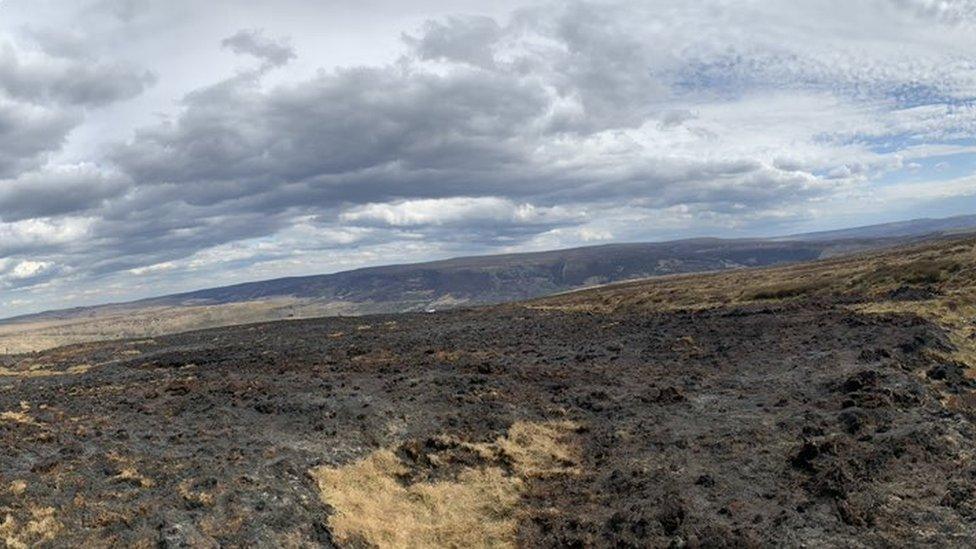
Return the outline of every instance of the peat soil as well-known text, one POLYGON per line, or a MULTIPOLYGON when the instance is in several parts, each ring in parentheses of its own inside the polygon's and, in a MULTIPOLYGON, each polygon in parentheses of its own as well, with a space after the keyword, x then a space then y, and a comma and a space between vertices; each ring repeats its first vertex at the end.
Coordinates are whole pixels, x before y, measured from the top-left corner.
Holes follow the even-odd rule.
POLYGON ((949 345, 944 332, 912 316, 865 316, 833 304, 794 303, 685 312, 592 314, 506 306, 441 313, 291 321, 202 331, 147 340, 91 344, 0 360, 8 373, 39 366, 65 375, 0 377, 0 518, 25 526, 52 507, 55 524, 46 545, 240 546, 331 545, 330 508, 322 503, 307 470, 318 465, 342 465, 383 447, 407 449, 435 445, 441 434, 472 441, 494 441, 515 421, 571 420, 579 425, 580 475, 534 479, 526 491, 517 537, 524 546, 880 546, 914 544, 970 547, 976 539, 976 432, 970 412, 945 408, 947 395, 967 395, 973 384, 959 366, 936 356, 949 345))

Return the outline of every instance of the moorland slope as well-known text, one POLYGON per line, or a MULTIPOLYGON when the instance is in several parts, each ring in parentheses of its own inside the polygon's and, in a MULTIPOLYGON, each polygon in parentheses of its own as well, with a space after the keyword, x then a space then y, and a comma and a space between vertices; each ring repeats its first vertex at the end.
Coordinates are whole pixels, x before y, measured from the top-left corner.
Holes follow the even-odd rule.
POLYGON ((144 339, 69 346, 40 353, 0 358, 0 535, 10 545, 143 545, 432 546, 971 546, 976 536, 976 354, 976 239, 955 239, 786 267, 666 277, 587 290, 527 302, 447 312, 301 320, 232 327, 144 339))

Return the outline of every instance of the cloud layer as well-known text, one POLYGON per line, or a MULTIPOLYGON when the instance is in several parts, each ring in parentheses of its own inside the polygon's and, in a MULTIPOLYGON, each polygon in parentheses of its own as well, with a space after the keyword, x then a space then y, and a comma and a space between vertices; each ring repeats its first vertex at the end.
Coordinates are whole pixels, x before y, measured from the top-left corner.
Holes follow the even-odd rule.
MULTIPOLYGON (((663 1, 561 2, 514 9, 508 16, 447 15, 399 29, 399 51, 385 62, 302 71, 323 52, 301 48, 308 36, 300 25, 287 34, 262 28, 262 20, 211 37, 208 47, 238 64, 215 68, 209 82, 183 90, 175 106, 160 104, 160 121, 139 123, 116 136, 97 131, 104 114, 170 82, 154 71, 154 58, 125 55, 86 33, 51 30, 0 34, 0 286, 39 300, 71 287, 83 301, 219 282, 458 254, 565 246, 606 239, 637 240, 697 234, 765 234, 871 219, 863 210, 896 216, 911 208, 913 188, 933 206, 975 195, 961 168, 974 154, 976 62, 972 61, 975 16, 968 2, 893 0, 793 2, 663 1), (73 158, 78 132, 100 133, 105 145, 73 158)), ((92 3, 83 13, 109 36, 186 22, 145 2, 92 3)), ((322 12, 318 27, 326 29, 333 14, 322 12)))
POLYGON ((283 66, 296 57, 294 50, 285 41, 269 39, 260 29, 244 29, 225 39, 221 42, 222 46, 229 49, 238 54, 251 55, 265 61, 271 67, 283 66))

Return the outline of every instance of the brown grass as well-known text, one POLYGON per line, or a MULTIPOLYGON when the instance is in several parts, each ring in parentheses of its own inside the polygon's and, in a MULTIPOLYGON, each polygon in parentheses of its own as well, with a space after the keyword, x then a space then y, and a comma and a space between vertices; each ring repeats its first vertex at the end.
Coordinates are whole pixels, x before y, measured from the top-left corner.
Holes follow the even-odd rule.
POLYGON ((55 510, 50 507, 31 507, 30 514, 26 521, 17 519, 11 514, 7 514, 0 524, 0 537, 5 543, 7 547, 18 549, 42 545, 50 542, 55 539, 63 527, 61 523, 55 518, 55 510))
MULTIPOLYGON (((282 297, 244 302, 210 305, 186 305, 138 307, 109 307, 84 311, 81 315, 0 323, 0 355, 22 354, 84 343, 125 339, 140 339, 201 329, 271 321, 332 316, 350 316, 401 311, 422 306, 423 301, 365 302, 331 301, 282 297)), ((355 328, 362 331, 374 328, 365 324, 355 328)), ((342 337, 343 333, 334 333, 328 337, 342 337)))
POLYGON ((41 425, 36 420, 26 413, 22 411, 7 411, 0 413, 0 421, 9 422, 35 426, 41 425))
POLYGON ((138 470, 133 459, 129 457, 120 455, 114 452, 109 452, 106 456, 110 461, 114 463, 119 472, 111 478, 115 482, 122 483, 147 488, 154 486, 155 482, 151 479, 141 474, 138 470))
POLYGON ((829 297, 852 296, 873 301, 885 301, 888 293, 903 286, 926 287, 944 293, 976 289, 976 239, 969 238, 925 244, 891 251, 864 253, 820 261, 773 268, 747 269, 706 274, 670 276, 612 285, 530 301, 525 306, 542 309, 577 310, 595 312, 609 312, 629 308, 664 311, 673 310, 688 310, 765 301, 799 299, 820 296, 829 297))
POLYGON ((39 426, 42 425, 27 413, 32 409, 26 401, 20 401, 20 410, 13 410, 0 413, 0 421, 22 424, 22 425, 39 426))
POLYGON ((204 306, 151 307, 128 310, 108 309, 92 312, 91 316, 9 323, 0 324, 0 354, 20 354, 89 342, 137 338, 150 338, 155 336, 207 328, 295 318, 306 318, 339 314, 356 314, 355 304, 305 302, 294 299, 278 299, 204 306))
POLYGON ((212 493, 201 490, 194 490, 192 484, 192 480, 188 479, 180 483, 178 487, 178 493, 187 504, 194 508, 199 507, 211 507, 215 502, 215 497, 212 493))
POLYGON ((10 483, 8 490, 12 495, 18 496, 22 494, 26 491, 27 487, 26 481, 22 480, 15 480, 10 483))
POLYGON ((767 285, 751 291, 743 293, 743 297, 747 300, 771 300, 784 299, 798 297, 812 294, 819 290, 829 287, 833 281, 830 279, 822 279, 818 280, 799 282, 789 282, 767 285))
MULTIPOLYGON (((526 478, 543 477, 563 474, 576 473, 576 467, 579 462, 578 450, 566 442, 566 434, 576 430, 576 425, 570 422, 544 423, 517 422, 510 427, 506 437, 500 437, 493 445, 513 466, 519 476, 526 478)), ((484 445, 481 447, 491 451, 491 445, 484 445)))
POLYGON ((314 474, 324 498, 336 511, 329 524, 340 542, 349 543, 357 539, 381 547, 449 547, 504 546, 512 543, 514 532, 514 513, 519 494, 518 480, 509 478, 498 468, 465 471, 454 481, 401 485, 396 479, 407 472, 395 454, 388 450, 380 450, 353 464, 339 469, 317 470, 314 474))
POLYGON ((393 451, 386 449, 377 450, 359 461, 338 468, 318 467, 309 472, 320 488, 322 500, 334 509, 328 525, 341 544, 366 544, 379 547, 454 547, 514 547, 521 495, 528 479, 539 476, 574 473, 579 457, 568 440, 575 428, 572 423, 519 423, 512 425, 507 435, 491 443, 474 443, 465 445, 482 455, 489 466, 463 468, 453 479, 406 484, 402 480, 410 470, 393 451), (514 474, 510 474, 495 464, 499 458, 510 464, 514 474))
POLYGON ((911 262, 882 265, 862 277, 863 281, 869 284, 892 282, 903 284, 935 284, 941 282, 953 273, 958 272, 963 268, 963 264, 959 261, 952 259, 920 259, 911 262))
POLYGON ((54 370, 38 367, 37 366, 19 369, 13 369, 0 367, 0 377, 32 378, 82 374, 88 372, 93 367, 89 364, 82 364, 69 367, 64 370, 54 370))
POLYGON ((112 481, 136 485, 146 488, 152 487, 155 484, 152 480, 140 474, 137 469, 130 467, 126 467, 121 470, 120 473, 112 477, 112 481))

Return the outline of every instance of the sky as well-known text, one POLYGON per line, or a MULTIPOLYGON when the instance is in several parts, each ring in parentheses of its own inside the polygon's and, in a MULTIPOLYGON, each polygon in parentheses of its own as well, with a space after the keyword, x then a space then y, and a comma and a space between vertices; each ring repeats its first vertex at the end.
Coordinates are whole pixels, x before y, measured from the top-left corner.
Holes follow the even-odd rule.
POLYGON ((458 256, 700 236, 770 236, 922 217, 976 213, 976 2, 947 0, 665 1, 275 0, 0 0, 0 316, 131 299, 246 281, 458 256))

